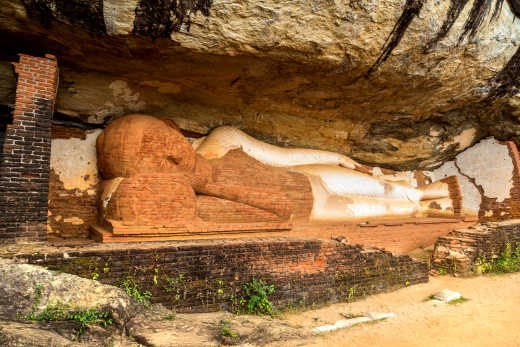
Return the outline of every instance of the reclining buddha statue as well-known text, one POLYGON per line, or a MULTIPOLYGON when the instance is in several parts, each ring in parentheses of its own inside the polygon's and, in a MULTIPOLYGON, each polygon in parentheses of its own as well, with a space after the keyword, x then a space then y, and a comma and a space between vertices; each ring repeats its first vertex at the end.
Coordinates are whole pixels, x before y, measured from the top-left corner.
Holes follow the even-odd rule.
POLYGON ((453 215, 460 211, 456 178, 450 178, 419 187, 397 180, 395 175, 373 175, 362 165, 341 154, 318 150, 282 148, 256 140, 238 129, 225 126, 216 129, 207 136, 190 143, 172 120, 134 114, 122 117, 109 124, 97 139, 98 166, 102 177, 98 227, 119 235, 202 233, 206 232, 290 229, 292 222, 297 220, 313 222, 363 220, 369 218, 402 217, 419 217, 433 215, 453 215))

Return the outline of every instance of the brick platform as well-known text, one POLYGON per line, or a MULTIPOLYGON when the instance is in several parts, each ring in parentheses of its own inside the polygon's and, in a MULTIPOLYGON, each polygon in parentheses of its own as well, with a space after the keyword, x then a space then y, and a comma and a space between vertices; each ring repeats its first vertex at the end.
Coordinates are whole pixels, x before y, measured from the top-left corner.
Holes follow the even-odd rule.
POLYGON ((229 240, 208 240, 118 245, 96 244, 72 248, 65 247, 57 248, 43 246, 20 252, 14 256, 18 261, 40 265, 89 278, 97 274, 101 282, 118 285, 127 276, 132 276, 142 289, 152 292, 152 301, 176 307, 178 311, 208 311, 229 308, 233 297, 237 295, 242 285, 254 278, 260 278, 275 285, 274 303, 279 307, 289 304, 316 304, 341 300, 392 290, 409 285, 428 281, 427 263, 414 260, 407 256, 394 256, 390 253, 377 249, 365 249, 358 245, 351 245, 335 241, 274 238, 245 238, 229 240), (173 292, 166 292, 167 278, 179 278, 180 273, 184 276, 173 292))
POLYGON ((471 228, 454 230, 447 235, 439 238, 436 242, 432 259, 432 266, 437 269, 442 269, 447 272, 466 273, 472 270, 472 267, 479 258, 489 260, 493 259, 493 257, 502 253, 505 249, 508 242, 514 248, 520 241, 520 220, 511 220, 502 222, 480 224, 471 228))
POLYGON ((19 62, 14 64, 18 79, 17 83, 14 116, 13 123, 8 125, 4 137, 0 160, 0 228, 0 243, 20 241, 40 241, 46 238, 50 160, 51 132, 52 118, 58 80, 57 63, 53 57, 39 58, 21 54, 19 62))
MULTIPOLYGON (((97 241, 112 242, 132 242, 207 239, 215 238, 224 239, 247 237, 275 237, 308 238, 327 240, 343 237, 347 238, 349 243, 360 244, 367 247, 374 247, 383 248, 395 254, 406 254, 416 249, 425 248, 434 244, 438 237, 444 236, 455 229, 466 228, 476 223, 476 218, 472 217, 464 218, 423 218, 389 219, 370 220, 363 223, 358 222, 338 223, 309 223, 297 222, 293 225, 291 230, 284 230, 282 224, 278 225, 278 229, 269 230, 269 225, 264 223, 258 223, 258 228, 247 231, 239 225, 237 231, 230 228, 217 231, 212 233, 180 232, 174 235, 160 234, 120 236, 105 232, 101 229, 91 231, 91 238, 97 241)), ((249 228, 255 223, 249 223, 249 228)))

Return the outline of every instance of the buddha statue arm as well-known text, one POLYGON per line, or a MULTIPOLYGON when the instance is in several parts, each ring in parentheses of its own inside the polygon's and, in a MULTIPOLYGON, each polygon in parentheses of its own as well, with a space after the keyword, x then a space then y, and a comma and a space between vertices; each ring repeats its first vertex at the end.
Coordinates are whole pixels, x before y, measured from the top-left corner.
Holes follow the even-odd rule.
POLYGON ((299 165, 319 164, 338 165, 348 168, 354 169, 360 166, 355 161, 341 154, 326 151, 300 148, 285 148, 272 145, 256 139, 235 128, 227 126, 223 126, 212 131, 210 135, 201 142, 197 144, 196 152, 209 160, 223 157, 230 151, 234 149, 240 149, 250 156, 264 164, 276 167, 289 167, 299 165))

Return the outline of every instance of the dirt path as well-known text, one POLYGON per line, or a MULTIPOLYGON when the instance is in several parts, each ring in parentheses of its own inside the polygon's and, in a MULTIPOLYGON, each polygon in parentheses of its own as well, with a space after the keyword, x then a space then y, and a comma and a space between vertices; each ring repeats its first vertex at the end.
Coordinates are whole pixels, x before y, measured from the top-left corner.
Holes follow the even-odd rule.
POLYGON ((394 292, 373 296, 359 302, 336 304, 319 309, 285 315, 283 319, 291 325, 309 329, 319 325, 330 324, 343 318, 340 313, 394 312, 397 317, 375 323, 363 324, 314 337, 305 340, 278 342, 269 346, 365 346, 373 347, 382 346, 419 346, 423 347, 454 346, 520 346, 520 274, 501 276, 488 276, 462 279, 445 276, 432 277, 429 283, 417 285, 394 292), (446 288, 459 292, 470 301, 454 305, 424 301, 429 295, 446 288))

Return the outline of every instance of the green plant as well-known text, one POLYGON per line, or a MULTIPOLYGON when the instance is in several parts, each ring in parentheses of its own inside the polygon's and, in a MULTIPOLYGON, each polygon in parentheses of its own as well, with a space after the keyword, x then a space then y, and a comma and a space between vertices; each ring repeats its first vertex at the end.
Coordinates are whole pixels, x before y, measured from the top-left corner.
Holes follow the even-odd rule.
POLYGON ((513 251, 511 243, 507 243, 505 249, 499 256, 495 258, 491 261, 486 261, 486 258, 484 257, 477 258, 476 265, 479 266, 482 273, 491 273, 500 274, 516 272, 520 272, 520 244, 516 243, 515 249, 513 251))
POLYGON ((134 277, 130 276, 126 276, 121 283, 120 287, 121 286, 127 294, 139 302, 143 303, 145 306, 149 307, 149 300, 152 295, 149 291, 142 291, 141 289, 135 281, 134 277))
POLYGON ((169 314, 164 316, 164 319, 169 320, 171 321, 175 319, 175 314, 173 313, 174 314, 169 314))
POLYGON ((442 268, 438 268, 440 269, 438 270, 440 275, 445 275, 446 274, 446 270, 445 269, 441 267, 442 268))
POLYGON ((80 325, 78 330, 77 335, 78 336, 82 335, 87 327, 87 325, 93 323, 101 325, 104 327, 113 323, 111 316, 114 310, 110 310, 104 311, 96 308, 92 308, 86 311, 73 311, 67 315, 67 320, 71 320, 74 321, 80 325))
POLYGON ((37 314, 36 313, 37 306, 33 304, 31 312, 27 316, 21 317, 26 320, 41 321, 48 321, 65 320, 66 316, 66 310, 70 309, 70 305, 66 303, 62 303, 61 301, 57 300, 56 305, 51 302, 47 305, 41 313, 37 314))
POLYGON ((25 316, 18 315, 18 317, 25 320, 50 322, 53 321, 74 321, 79 325, 76 334, 76 340, 83 334, 88 324, 94 323, 102 325, 105 327, 113 322, 111 317, 113 310, 100 310, 96 308, 92 308, 85 311, 77 310, 68 313, 67 310, 71 309, 71 305, 67 303, 63 303, 59 300, 54 304, 51 302, 45 307, 41 313, 36 314, 37 307, 39 306, 42 296, 43 285, 37 285, 36 290, 36 299, 32 306, 31 312, 25 316))
POLYGON ((218 295, 222 295, 224 292, 223 288, 222 288, 224 284, 225 283, 221 280, 218 280, 217 284, 218 286, 217 293, 218 295))
POLYGON ((178 276, 174 278, 166 277, 166 282, 167 282, 164 286, 163 284, 163 289, 168 293, 172 293, 174 294, 173 298, 175 303, 181 299, 181 294, 184 290, 185 286, 184 280, 184 276, 183 274, 179 274, 178 276))
POLYGON ((423 302, 432 301, 430 300, 435 300, 435 298, 434 294, 429 295, 427 298, 426 297, 423 301, 423 302))
POLYGON ((227 327, 225 325, 222 329, 221 334, 223 336, 227 336, 232 338, 236 338, 237 336, 237 334, 227 327))
POLYGON ((157 279, 159 270, 156 266, 154 269, 154 273, 153 278, 154 285, 157 285, 158 284, 158 280, 157 279))
POLYGON ((97 280, 99 278, 99 274, 95 272, 93 272, 91 276, 91 277, 93 280, 97 280))
POLYGON ((266 283, 261 280, 252 279, 249 283, 244 284, 243 289, 244 296, 239 301, 240 305, 246 308, 246 311, 251 314, 251 313, 262 314, 272 314, 272 303, 269 301, 268 296, 273 293, 274 293, 275 289, 274 285, 270 285, 266 283))
POLYGON ((460 297, 460 298, 449 301, 448 304, 453 305, 469 301, 470 299, 464 297, 460 297))
POLYGON ((348 292, 347 299, 350 300, 354 297, 355 293, 355 289, 354 287, 350 287, 348 292))

